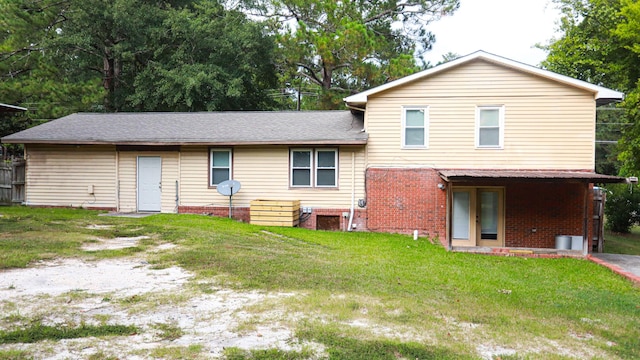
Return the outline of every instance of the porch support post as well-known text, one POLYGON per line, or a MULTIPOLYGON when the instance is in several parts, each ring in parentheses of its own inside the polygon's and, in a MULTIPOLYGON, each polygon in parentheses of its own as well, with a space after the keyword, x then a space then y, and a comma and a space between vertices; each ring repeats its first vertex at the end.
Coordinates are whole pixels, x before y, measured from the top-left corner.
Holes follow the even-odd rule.
POLYGON ((584 207, 583 230, 583 255, 587 255, 589 252, 589 237, 588 239, 589 232, 588 227, 589 221, 589 194, 590 184, 586 183, 584 187, 584 207))

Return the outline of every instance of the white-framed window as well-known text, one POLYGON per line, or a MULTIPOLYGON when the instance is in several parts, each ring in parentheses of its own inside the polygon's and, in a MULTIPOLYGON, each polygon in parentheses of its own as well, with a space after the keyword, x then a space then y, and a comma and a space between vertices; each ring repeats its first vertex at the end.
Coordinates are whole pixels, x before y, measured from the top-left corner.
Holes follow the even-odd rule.
POLYGON ((402 110, 402 148, 428 148, 428 130, 429 124, 428 107, 421 107, 405 106, 402 110))
POLYGON ((337 187, 338 179, 338 149, 320 148, 316 149, 290 149, 290 187, 315 187, 330 188, 337 187))
POLYGON ((337 187, 337 164, 338 160, 337 156, 338 152, 334 149, 316 149, 316 156, 315 183, 316 187, 337 187))
POLYGON ((503 147, 504 129, 504 106, 478 106, 476 109, 476 148, 493 148, 502 149, 503 147))
POLYGON ((312 170, 312 155, 313 151, 310 149, 295 149, 291 151, 291 187, 310 187, 312 184, 311 180, 312 170))
POLYGON ((232 179, 232 149, 225 149, 211 148, 209 156, 210 169, 209 184, 211 186, 216 186, 220 183, 224 181, 232 179))

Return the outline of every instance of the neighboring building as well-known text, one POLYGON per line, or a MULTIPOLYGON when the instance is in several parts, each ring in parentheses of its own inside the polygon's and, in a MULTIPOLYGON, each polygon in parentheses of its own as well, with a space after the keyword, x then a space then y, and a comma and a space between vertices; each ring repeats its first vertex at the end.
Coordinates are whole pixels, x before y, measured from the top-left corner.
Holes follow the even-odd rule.
POLYGON ((346 229, 429 234, 447 246, 553 248, 556 234, 591 237, 592 186, 596 183, 618 182, 624 179, 594 173, 595 106, 621 100, 624 94, 482 52, 476 53, 344 99, 350 111, 84 114, 75 114, 2 138, 3 143, 24 143, 27 162, 26 204, 40 206, 78 206, 126 212, 143 211, 204 213, 227 216, 228 198, 217 193, 216 184, 231 178, 240 181, 243 189, 233 197, 235 217, 248 222, 251 199, 299 200, 303 211, 300 227, 346 229))

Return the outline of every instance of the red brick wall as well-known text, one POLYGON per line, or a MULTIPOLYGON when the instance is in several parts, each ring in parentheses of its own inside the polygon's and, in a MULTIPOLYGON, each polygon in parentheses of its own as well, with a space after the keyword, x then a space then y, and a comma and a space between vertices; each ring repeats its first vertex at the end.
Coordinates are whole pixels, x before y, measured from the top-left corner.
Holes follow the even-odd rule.
MULTIPOLYGON (((590 196, 588 201, 589 209, 588 215, 592 213, 592 194, 589 186, 582 184, 538 183, 516 183, 506 185, 505 194, 506 198, 505 221, 505 246, 510 247, 555 248, 555 235, 583 235, 584 219, 584 199, 585 191, 589 191, 590 196)), ((589 218, 589 235, 591 232, 592 222, 589 218)))
POLYGON ((420 234, 434 237, 438 236, 443 243, 445 242, 446 220, 446 191, 438 188, 438 183, 444 183, 435 170, 430 169, 369 168, 366 173, 367 201, 367 226, 370 231, 410 233, 417 229, 420 234))

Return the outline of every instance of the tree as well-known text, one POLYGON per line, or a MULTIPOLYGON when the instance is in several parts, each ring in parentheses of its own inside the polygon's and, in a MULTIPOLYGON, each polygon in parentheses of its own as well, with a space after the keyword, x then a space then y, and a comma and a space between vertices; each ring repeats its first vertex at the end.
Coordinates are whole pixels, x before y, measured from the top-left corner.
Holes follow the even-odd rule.
POLYGON ((629 0, 622 0, 622 7, 620 12, 621 20, 613 31, 614 35, 621 40, 621 46, 633 55, 633 60, 627 69, 629 76, 629 81, 633 83, 634 87, 630 90, 624 102, 624 106, 627 111, 626 113, 629 126, 624 128, 622 140, 620 145, 621 151, 619 156, 622 163, 622 175, 636 175, 640 173, 640 76, 640 2, 629 0))
POLYGON ((632 226, 637 225, 640 220, 640 191, 632 189, 626 184, 611 184, 607 186, 607 203, 605 207, 606 222, 606 226, 609 230, 620 233, 629 233, 632 226))
POLYGON ((273 57, 274 42, 262 24, 250 20, 240 12, 226 10, 214 0, 6 0, 0 3, 0 28, 9 30, 0 34, 0 94, 2 101, 36 108, 35 116, 40 119, 50 119, 78 111, 191 111, 269 108, 271 103, 265 93, 266 89, 275 87, 276 78, 273 57))
POLYGON ((265 30, 262 24, 250 21, 242 12, 230 10, 226 11, 221 5, 211 2, 202 2, 170 14, 161 25, 164 30, 152 33, 151 40, 156 45, 145 65, 135 77, 133 83, 133 90, 127 99, 133 107, 143 110, 178 110, 182 111, 213 110, 266 110, 274 107, 275 101, 267 95, 267 90, 276 87, 277 79, 273 60, 275 44, 272 38, 265 35, 265 30))
POLYGON ((282 60, 284 77, 288 82, 297 77, 303 77, 305 81, 320 88, 322 95, 321 107, 332 108, 337 106, 336 99, 350 93, 360 91, 412 73, 418 70, 415 57, 430 49, 435 37, 426 29, 429 23, 455 11, 459 5, 459 0, 419 0, 413 1, 371 0, 336 1, 330 0, 244 0, 247 7, 270 19, 276 27, 282 60))
MULTIPOLYGON (((640 89, 637 84, 640 74, 640 49, 638 45, 640 39, 637 30, 640 25, 639 6, 638 2, 633 0, 554 0, 562 12, 559 29, 562 33, 561 37, 544 47, 550 53, 542 65, 547 69, 583 80, 619 90, 627 93, 626 100, 619 106, 625 109, 624 116, 616 116, 616 121, 611 121, 610 116, 604 117, 600 111, 598 123, 611 123, 620 124, 618 131, 622 134, 618 147, 614 149, 610 146, 605 150, 605 145, 600 146, 600 159, 616 155, 620 160, 620 175, 640 172, 640 114, 638 110, 640 89), (613 154, 606 153, 613 150, 613 154)), ((615 130, 612 126, 607 129, 598 129, 600 135, 612 135, 615 130)), ((615 169, 616 164, 607 164, 608 171, 615 169)))
MULTIPOLYGON (((74 111, 89 110, 102 93, 96 86, 98 82, 91 78, 71 78, 62 64, 64 54, 49 46, 50 39, 56 36, 56 29, 66 19, 64 14, 69 11, 69 2, 52 0, 31 1, 25 0, 6 0, 0 3, 0 29, 4 29, 0 34, 0 101, 28 107, 30 111, 25 115, 34 119, 48 119, 65 115, 74 111)), ((11 124, 23 123, 23 116, 11 117, 11 124)), ((4 131, 19 131, 23 125, 15 126, 4 127, 4 131)))

